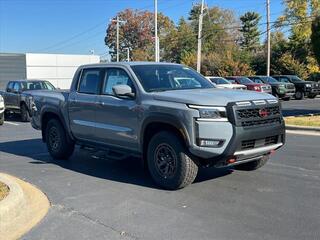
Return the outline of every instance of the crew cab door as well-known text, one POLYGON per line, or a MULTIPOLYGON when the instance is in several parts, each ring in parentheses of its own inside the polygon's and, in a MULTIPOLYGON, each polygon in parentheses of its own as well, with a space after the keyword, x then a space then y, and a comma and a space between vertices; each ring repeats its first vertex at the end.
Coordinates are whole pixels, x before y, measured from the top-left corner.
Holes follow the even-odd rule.
POLYGON ((4 97, 5 104, 7 109, 18 110, 20 106, 20 96, 19 98, 21 87, 20 89, 20 84, 17 82, 9 82, 7 87, 5 96, 4 97))
POLYGON ((13 95, 13 88, 14 82, 9 82, 7 85, 6 92, 3 96, 5 104, 5 106, 7 109, 11 108, 13 103, 12 104, 12 100, 11 95, 13 95))
POLYGON ((22 90, 21 83, 19 82, 15 82, 13 86, 13 91, 11 96, 10 96, 12 103, 12 107, 16 109, 20 109, 20 98, 21 100, 20 96, 22 92, 22 90))
POLYGON ((104 72, 101 95, 99 95, 97 100, 99 105, 97 112, 96 111, 97 127, 96 134, 100 143, 110 145, 132 149, 137 149, 138 143, 137 135, 139 107, 137 103, 137 95, 133 98, 118 98, 113 92, 112 87, 119 84, 130 86, 134 93, 136 91, 136 87, 129 73, 123 68, 111 67, 113 68, 106 68, 104 72))
POLYGON ((70 124, 70 128, 73 134, 77 139, 89 141, 96 141, 96 133, 95 129, 96 123, 96 112, 98 108, 97 101, 97 95, 99 92, 101 77, 101 70, 98 68, 91 68, 89 69, 83 69, 78 82, 78 86, 76 91, 71 92, 69 96, 68 105, 70 124))

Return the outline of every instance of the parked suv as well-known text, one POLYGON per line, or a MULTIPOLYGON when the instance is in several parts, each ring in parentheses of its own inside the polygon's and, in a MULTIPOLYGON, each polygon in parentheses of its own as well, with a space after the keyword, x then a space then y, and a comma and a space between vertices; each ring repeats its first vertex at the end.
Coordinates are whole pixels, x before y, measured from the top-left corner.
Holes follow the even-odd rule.
POLYGON ((257 83, 261 83, 270 84, 272 88, 272 94, 277 97, 281 99, 288 100, 290 100, 291 97, 295 95, 295 87, 293 83, 280 82, 275 79, 271 77, 265 76, 253 76, 248 78, 257 83))
POLYGON ((239 76, 234 76, 230 77, 224 77, 232 83, 237 84, 241 84, 246 86, 248 90, 260 92, 272 94, 272 89, 270 85, 268 84, 260 83, 256 83, 249 79, 250 78, 239 76))
POLYGON ((52 157, 58 159, 68 159, 74 151, 75 144, 96 149, 105 149, 109 158, 121 158, 132 155, 142 157, 154 181, 165 189, 176 189, 184 187, 193 182, 200 166, 225 167, 235 165, 238 169, 255 170, 265 164, 271 152, 281 147, 285 140, 285 127, 278 100, 270 94, 244 91, 218 89, 213 84, 191 68, 179 64, 140 62, 127 62, 90 65, 81 66, 76 72, 69 92, 47 91, 40 91, 33 94, 32 105, 32 126, 36 129, 42 130, 42 137, 52 157))
POLYGON ((242 90, 247 90, 247 87, 244 85, 240 84, 236 84, 232 83, 224 78, 220 77, 207 76, 206 78, 215 84, 217 88, 235 89, 242 90))
POLYGON ((309 81, 305 81, 301 79, 297 76, 293 75, 278 75, 272 77, 274 78, 280 82, 287 83, 292 83, 294 84, 296 89, 295 98, 299 100, 303 99, 306 95, 309 98, 315 98, 319 93, 320 95, 320 84, 315 82, 309 81))
POLYGON ((2 95, 4 99, 4 102, 6 110, 5 113, 14 112, 12 113, 17 113, 21 115, 21 120, 25 122, 30 121, 30 112, 29 103, 28 103, 30 95, 32 91, 45 90, 55 90, 55 88, 50 82, 42 80, 16 80, 8 82, 7 86, 5 91, 0 91, 0 95, 2 95))

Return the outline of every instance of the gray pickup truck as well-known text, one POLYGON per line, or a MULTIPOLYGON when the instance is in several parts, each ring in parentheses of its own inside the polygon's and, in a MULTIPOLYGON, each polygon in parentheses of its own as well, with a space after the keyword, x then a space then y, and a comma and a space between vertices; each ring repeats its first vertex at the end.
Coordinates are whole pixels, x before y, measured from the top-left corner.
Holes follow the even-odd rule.
POLYGON ((111 157, 118 157, 122 154, 142 157, 154 181, 164 189, 176 189, 184 187, 193 182, 198 172, 198 167, 223 167, 234 166, 239 169, 254 170, 265 164, 271 154, 285 143, 285 127, 279 103, 277 99, 269 94, 236 90, 218 89, 209 81, 189 67, 177 64, 144 62, 130 62, 128 63, 112 63, 81 66, 76 72, 69 92, 40 91, 33 95, 33 108, 32 125, 35 129, 42 130, 42 137, 52 157, 56 159, 68 159, 74 151, 75 144, 92 149, 103 150, 111 157))
POLYGON ((20 114, 22 121, 26 122, 30 120, 30 112, 31 110, 29 106, 29 99, 33 91, 44 90, 55 90, 55 88, 50 82, 43 80, 28 80, 24 79, 20 80, 9 81, 5 90, 6 91, 0 91, 0 95, 3 97, 4 101, 5 109, 5 113, 11 112, 20 114))

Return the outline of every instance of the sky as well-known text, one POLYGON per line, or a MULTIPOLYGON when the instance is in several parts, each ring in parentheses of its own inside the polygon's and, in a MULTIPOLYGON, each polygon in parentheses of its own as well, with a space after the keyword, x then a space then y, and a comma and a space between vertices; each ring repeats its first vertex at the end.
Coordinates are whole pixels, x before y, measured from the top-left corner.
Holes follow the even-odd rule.
MULTIPOLYGON (((96 54, 104 56, 108 50, 104 44, 105 31, 108 23, 118 12, 128 8, 153 11, 154 7, 154 0, 0 0, 0 52, 11 53, 52 53, 75 54, 90 54, 91 50, 96 54)), ((261 23, 266 22, 266 13, 265 0, 205 0, 205 3, 210 7, 216 6, 234 11, 236 16, 240 16, 247 11, 256 11, 262 15, 261 23)), ((158 11, 168 16, 176 23, 183 15, 186 19, 193 4, 200 2, 200 0, 158 0, 158 11)), ((275 21, 280 14, 281 16, 283 9, 282 0, 270 0, 271 4, 271 21, 275 21)), ((263 24, 262 28, 266 28, 263 24)))

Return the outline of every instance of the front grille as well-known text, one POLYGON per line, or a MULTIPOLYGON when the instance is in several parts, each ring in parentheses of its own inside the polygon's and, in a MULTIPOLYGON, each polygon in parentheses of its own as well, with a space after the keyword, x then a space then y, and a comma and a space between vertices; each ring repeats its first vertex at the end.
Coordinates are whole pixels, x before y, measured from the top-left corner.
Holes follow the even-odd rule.
POLYGON ((282 121, 282 116, 280 107, 278 103, 266 103, 269 101, 261 100, 257 100, 252 102, 247 101, 247 105, 243 105, 243 106, 235 104, 232 108, 232 112, 233 113, 229 112, 229 120, 237 126, 246 127, 250 127, 266 125, 270 125, 281 124, 283 120, 282 121))
POLYGON ((245 140, 241 142, 241 150, 245 150, 252 149, 256 147, 261 147, 270 145, 279 143, 278 142, 278 136, 270 136, 265 138, 259 139, 257 139, 245 140))
POLYGON ((271 90, 271 86, 263 86, 260 88, 264 91, 266 91, 271 90))
MULTIPOLYGON (((242 109, 236 110, 238 118, 241 119, 256 118, 260 118, 259 110, 260 112, 261 108, 254 108, 252 109, 242 109)), ((280 110, 279 106, 274 106, 276 107, 270 107, 262 108, 269 112, 269 116, 273 116, 278 115, 280 114, 280 110)))
POLYGON ((242 141, 241 148, 243 150, 247 149, 251 149, 254 148, 255 142, 255 140, 245 140, 247 141, 242 141))
POLYGON ((287 89, 295 89, 295 86, 292 84, 286 84, 285 87, 287 89))
POLYGON ((320 84, 316 83, 314 85, 313 83, 313 88, 318 89, 320 89, 320 84))
POLYGON ((241 122, 241 126, 244 127, 256 126, 269 124, 280 123, 281 123, 281 118, 272 118, 270 119, 259 120, 245 121, 241 122))
POLYGON ((276 144, 278 141, 278 136, 270 136, 272 137, 267 137, 265 140, 265 145, 267 145, 276 144))

